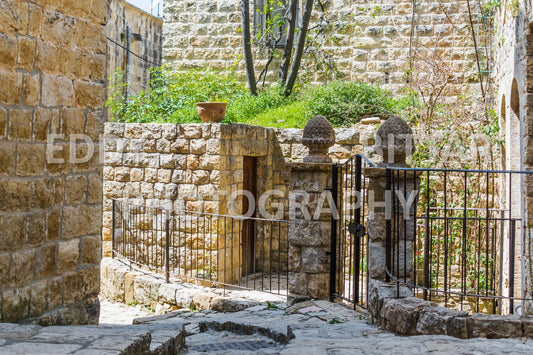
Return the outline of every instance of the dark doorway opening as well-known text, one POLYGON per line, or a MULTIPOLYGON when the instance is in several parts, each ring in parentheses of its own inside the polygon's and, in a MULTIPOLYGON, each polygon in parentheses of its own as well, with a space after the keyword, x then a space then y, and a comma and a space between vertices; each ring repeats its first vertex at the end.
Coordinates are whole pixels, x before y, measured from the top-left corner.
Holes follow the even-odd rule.
MULTIPOLYGON (((243 190, 250 192, 253 197, 251 200, 247 195, 243 195, 243 213, 252 212, 247 214, 247 217, 256 217, 257 185, 257 157, 243 156, 243 190)), ((255 219, 245 219, 243 222, 241 241, 241 251, 243 264, 242 267, 242 276, 243 276, 255 273, 255 261, 256 223, 255 219)))

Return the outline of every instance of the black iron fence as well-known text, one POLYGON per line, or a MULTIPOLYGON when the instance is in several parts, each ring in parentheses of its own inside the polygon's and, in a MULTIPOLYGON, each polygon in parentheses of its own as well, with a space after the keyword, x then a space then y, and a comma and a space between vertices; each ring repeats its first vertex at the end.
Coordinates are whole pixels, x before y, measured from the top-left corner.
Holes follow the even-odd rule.
POLYGON ((177 211, 136 205, 120 201, 113 201, 113 234, 112 241, 113 257, 122 258, 153 271, 164 274, 168 283, 172 276, 187 281, 197 281, 218 287, 251 289, 283 295, 288 295, 288 221, 241 217, 184 211, 177 211))
POLYGON ((524 176, 533 172, 390 168, 387 172, 388 189, 391 193, 389 217, 387 221, 387 275, 393 280, 413 288, 416 295, 449 307, 473 312, 512 314, 521 304, 520 249, 521 235, 524 231, 521 208, 522 198, 521 187, 524 176))
POLYGON ((368 238, 366 232, 366 223, 368 214, 367 201, 367 180, 364 173, 364 167, 374 166, 362 155, 356 155, 342 165, 333 165, 333 184, 332 193, 339 212, 339 220, 332 219, 332 258, 330 285, 330 293, 332 300, 337 299, 365 308, 367 307, 368 273, 367 265, 368 261, 368 238))

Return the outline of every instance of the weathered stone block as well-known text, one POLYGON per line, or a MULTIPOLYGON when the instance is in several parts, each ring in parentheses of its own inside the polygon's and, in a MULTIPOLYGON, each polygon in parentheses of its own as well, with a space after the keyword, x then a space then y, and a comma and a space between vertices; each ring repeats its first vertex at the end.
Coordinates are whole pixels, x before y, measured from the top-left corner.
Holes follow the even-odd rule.
POLYGON ((80 109, 70 108, 63 108, 61 111, 61 133, 65 135, 65 138, 69 138, 71 134, 84 134, 85 128, 85 118, 84 113, 80 109))
POLYGON ((9 118, 9 139, 18 139, 31 140, 31 130, 32 114, 33 114, 31 110, 15 109, 11 110, 9 118))
POLYGON ((56 259, 57 248, 57 244, 50 244, 42 246, 37 252, 36 257, 36 279, 44 279, 55 275, 56 271, 57 257, 56 259))
POLYGON ((99 264, 101 257, 101 243, 100 236, 89 236, 91 237, 86 237, 82 239, 81 246, 81 263, 86 264, 99 264))
POLYGON ((495 339, 499 338, 520 337, 522 336, 522 323, 519 317, 511 315, 506 316, 479 314, 474 314, 467 319, 469 337, 479 337, 495 339))
POLYGON ((46 88, 42 94, 42 104, 45 106, 74 106, 75 102, 75 95, 74 86, 72 80, 64 77, 48 74, 44 74, 42 80, 42 86, 46 88))
POLYGON ((50 123, 53 115, 57 115, 57 111, 49 110, 41 108, 37 108, 35 111, 33 123, 33 139, 39 141, 46 141, 47 139, 50 127, 50 123))
MULTIPOLYGON (((7 123, 7 112, 4 108, 0 108, 0 138, 2 138, 4 137, 6 133, 7 123)), ((1 163, 0 165, 1 167, 1 163)))
MULTIPOLYGON (((15 164, 16 145, 12 143, 8 142, 3 142, 0 146, 0 175, 10 175, 14 174, 15 164)), ((1 137, 1 132, 0 135, 1 137)))
POLYGON ((63 273, 74 270, 78 267, 79 251, 79 239, 76 239, 65 242, 60 242, 58 248, 58 272, 63 273))
POLYGON ((19 287, 27 284, 33 280, 33 276, 35 261, 35 254, 33 250, 26 250, 24 251, 20 251, 13 253, 13 255, 7 284, 13 287, 19 287))
POLYGON ((29 316, 29 304, 31 297, 30 298, 31 291, 29 287, 27 288, 21 288, 13 290, 8 291, 4 291, 2 294, 3 305, 2 310, 2 316, 3 322, 15 323, 29 316))
POLYGON ((0 82, 2 82, 3 88, 0 92, 0 102, 8 104, 20 104, 20 95, 22 88, 22 82, 23 74, 18 72, 8 71, 0 71, 0 82))
POLYGON ((40 75, 38 74, 33 75, 25 74, 23 80, 24 80, 22 93, 23 95, 23 102, 27 105, 31 106, 35 106, 39 104, 40 100, 41 93, 40 80, 40 75))
POLYGON ((381 317, 385 320, 385 329, 404 335, 414 335, 418 334, 417 327, 420 312, 423 308, 436 306, 433 302, 426 301, 413 297, 407 297, 409 298, 395 299, 390 300, 383 305, 381 317))
POLYGON ((74 80, 74 90, 76 102, 79 107, 102 108, 102 102, 104 101, 105 89, 104 85, 100 83, 91 82, 79 80, 74 80))
POLYGON ((45 239, 46 235, 46 220, 44 212, 36 212, 38 213, 33 213, 27 217, 26 236, 26 244, 33 246, 40 246, 45 239))
POLYGON ((141 276, 136 276, 134 282, 134 298, 139 304, 146 305, 151 305, 152 300, 158 300, 158 290, 162 282, 158 280, 154 280, 141 276))
POLYGON ((45 145, 23 144, 19 144, 17 152, 17 163, 16 174, 19 176, 26 176, 41 175, 44 173, 45 151, 45 145))
POLYGON ((87 183, 87 178, 82 175, 73 175, 66 178, 65 191, 65 196, 67 204, 76 204, 84 202, 86 198, 88 184, 87 183))
POLYGON ((462 338, 467 338, 468 334, 466 326, 466 317, 468 313, 442 307, 429 307, 421 310, 419 315, 419 319, 416 327, 417 333, 421 334, 436 335, 450 335, 462 338), (454 321, 459 317, 463 318, 463 322, 460 321, 462 320, 454 321))
POLYGON ((32 187, 33 183, 30 181, 4 180, 0 180, 0 211, 29 211, 32 194, 32 187))

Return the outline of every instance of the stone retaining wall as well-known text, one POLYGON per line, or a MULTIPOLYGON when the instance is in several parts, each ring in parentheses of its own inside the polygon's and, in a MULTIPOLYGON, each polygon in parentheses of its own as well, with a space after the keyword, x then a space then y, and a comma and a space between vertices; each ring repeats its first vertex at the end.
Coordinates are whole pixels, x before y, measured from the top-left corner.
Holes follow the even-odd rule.
POLYGON ((222 312, 235 312, 267 302, 276 303, 285 301, 285 297, 254 291, 234 291, 212 288, 174 280, 170 283, 166 284, 160 275, 135 268, 133 269, 118 260, 104 257, 101 264, 101 277, 102 281, 101 290, 103 296, 114 301, 129 304, 139 304, 152 309, 156 315, 183 308, 201 310, 211 309, 222 312))
POLYGON ((103 127, 103 107, 105 95, 106 59, 105 25, 108 12, 108 0, 80 1, 35 1, 1 0, 0 5, 0 161, 0 322, 36 322, 44 325, 94 323, 98 322, 99 264, 101 253, 101 171, 99 161, 98 139, 103 127), (85 135, 94 141, 91 147, 82 141, 71 142, 75 135, 85 135), (82 159, 94 148, 94 154, 82 159))
POLYGON ((438 306, 434 303, 414 297, 411 290, 404 286, 398 286, 394 283, 386 283, 371 279, 369 287, 369 322, 380 325, 384 329, 403 335, 447 335, 465 339, 482 337, 487 338, 533 338, 533 319, 525 317, 513 316, 487 315, 478 313, 471 315, 464 311, 455 310, 438 306))

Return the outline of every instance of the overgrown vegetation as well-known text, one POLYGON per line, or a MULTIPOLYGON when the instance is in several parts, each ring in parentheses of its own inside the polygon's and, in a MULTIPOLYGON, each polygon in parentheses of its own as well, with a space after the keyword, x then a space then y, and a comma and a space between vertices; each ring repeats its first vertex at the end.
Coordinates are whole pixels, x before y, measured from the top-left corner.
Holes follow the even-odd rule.
POLYGON ((238 82, 234 76, 204 71, 190 71, 179 73, 172 73, 167 67, 151 69, 150 88, 126 99, 125 92, 127 84, 123 84, 123 72, 117 71, 111 81, 111 95, 107 103, 115 120, 126 122, 136 122, 140 123, 153 122, 188 123, 199 122, 195 102, 214 101, 229 102, 224 122, 228 123, 237 122, 271 127, 292 128, 303 128, 310 118, 315 115, 325 115, 335 127, 350 126, 364 117, 371 116, 387 117, 394 113, 401 113, 411 102, 407 97, 394 98, 385 90, 370 84, 350 82, 334 82, 326 85, 314 86, 300 86, 291 96, 285 96, 282 88, 278 86, 267 88, 259 92, 257 96, 250 95, 244 85, 238 82))

